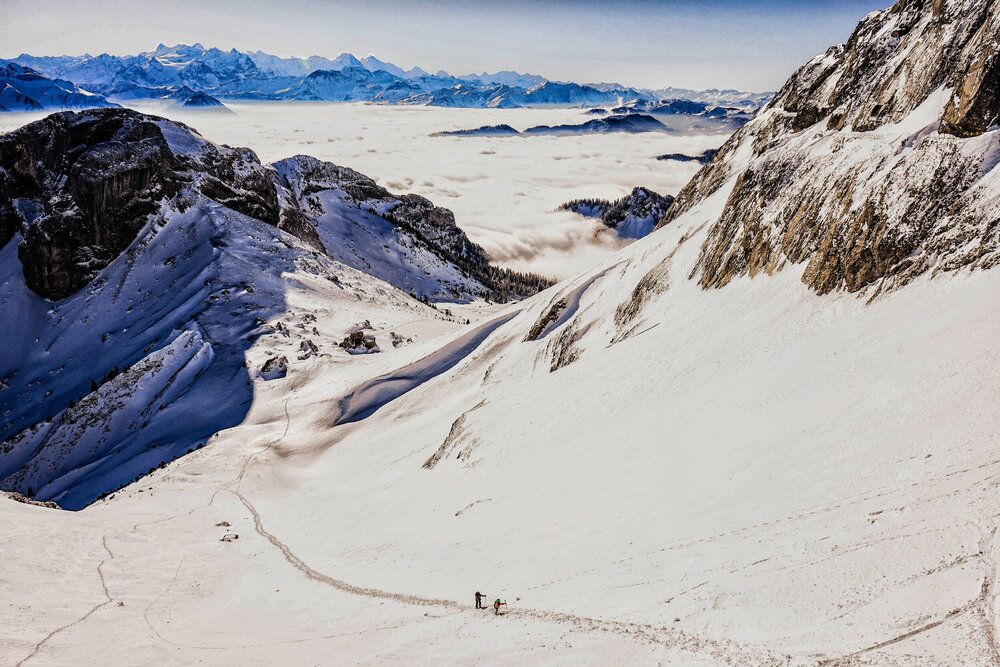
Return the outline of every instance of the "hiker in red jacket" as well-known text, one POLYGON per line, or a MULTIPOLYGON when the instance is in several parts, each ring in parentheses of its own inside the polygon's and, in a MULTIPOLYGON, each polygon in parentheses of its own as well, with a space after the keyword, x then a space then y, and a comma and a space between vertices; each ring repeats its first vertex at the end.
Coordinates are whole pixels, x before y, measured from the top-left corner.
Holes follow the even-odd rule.
POLYGON ((501 605, 506 606, 506 602, 502 602, 499 598, 495 600, 494 605, 495 615, 499 615, 499 609, 501 605))

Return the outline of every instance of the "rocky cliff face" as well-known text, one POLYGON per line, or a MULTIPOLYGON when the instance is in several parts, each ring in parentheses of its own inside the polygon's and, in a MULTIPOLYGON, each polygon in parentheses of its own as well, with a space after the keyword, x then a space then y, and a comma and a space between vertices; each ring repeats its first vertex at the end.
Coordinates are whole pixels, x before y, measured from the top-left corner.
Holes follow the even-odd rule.
POLYGON ((28 287, 48 299, 61 299, 81 289, 130 244, 162 202, 175 196, 184 185, 194 183, 198 191, 231 208, 275 224, 278 218, 276 193, 269 174, 250 151, 224 148, 178 135, 177 125, 125 110, 112 109, 56 114, 0 138, 0 240, 5 244, 18 230, 24 235, 18 250, 28 287), (166 133, 185 142, 172 144, 166 133))
POLYGON ((993 168, 998 160, 998 136, 990 127, 996 122, 1000 18, 1000 4, 945 0, 902 0, 892 7, 865 17, 846 45, 836 46, 806 64, 792 76, 767 109, 733 137, 683 191, 660 225, 701 203, 728 183, 734 186, 709 235, 693 273, 705 287, 722 287, 736 276, 775 272, 788 264, 806 263, 802 280, 816 291, 878 289, 902 284, 925 272, 969 267, 986 268, 997 263, 1000 184, 993 168))

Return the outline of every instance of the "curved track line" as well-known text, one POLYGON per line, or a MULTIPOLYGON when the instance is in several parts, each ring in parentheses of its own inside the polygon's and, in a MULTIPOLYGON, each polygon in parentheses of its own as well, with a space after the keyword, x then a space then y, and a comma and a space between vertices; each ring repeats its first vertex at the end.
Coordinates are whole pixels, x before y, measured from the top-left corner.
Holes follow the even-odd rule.
MULTIPOLYGON (((547 622, 569 624, 582 631, 597 631, 610 632, 652 644, 694 652, 707 653, 728 664, 740 665, 749 663, 777 665, 786 663, 785 658, 766 650, 738 644, 730 640, 704 638, 680 630, 620 621, 603 620, 567 613, 543 611, 531 609, 513 609, 504 614, 519 617, 525 617, 547 622)), ((461 612, 469 610, 466 606, 451 600, 429 598, 408 594, 396 593, 374 588, 357 586, 321 573, 308 565, 284 543, 264 527, 259 513, 250 501, 238 491, 232 491, 252 515, 256 532, 281 552, 286 561, 309 578, 349 594, 419 606, 433 606, 461 612)))
POLYGON ((15 664, 15 667, 20 667, 36 656, 47 642, 60 633, 83 622, 98 610, 112 602, 111 598, 102 569, 105 564, 108 560, 114 559, 114 554, 107 548, 106 535, 102 537, 102 546, 108 554, 108 558, 103 559, 98 566, 97 570, 106 600, 96 605, 76 620, 60 627, 52 631, 41 640, 35 644, 31 652, 15 664))

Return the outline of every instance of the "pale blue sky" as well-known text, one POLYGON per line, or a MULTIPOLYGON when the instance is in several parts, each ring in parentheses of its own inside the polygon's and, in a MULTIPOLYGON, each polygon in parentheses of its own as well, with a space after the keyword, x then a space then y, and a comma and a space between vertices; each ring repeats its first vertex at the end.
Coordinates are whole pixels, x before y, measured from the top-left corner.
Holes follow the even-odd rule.
POLYGON ((90 53, 134 53, 154 48, 157 43, 197 42, 222 48, 257 49, 281 55, 334 55, 345 50, 363 56, 370 53, 406 68, 417 65, 432 71, 442 68, 456 74, 485 70, 514 69, 571 81, 615 81, 636 86, 729 87, 757 90, 777 88, 798 65, 830 45, 846 39, 859 19, 870 11, 888 6, 891 0, 553 0, 507 0, 503 2, 401 0, 337 1, 307 0, 86 0, 0 0, 0 57, 11 57, 22 52, 43 55, 90 53))

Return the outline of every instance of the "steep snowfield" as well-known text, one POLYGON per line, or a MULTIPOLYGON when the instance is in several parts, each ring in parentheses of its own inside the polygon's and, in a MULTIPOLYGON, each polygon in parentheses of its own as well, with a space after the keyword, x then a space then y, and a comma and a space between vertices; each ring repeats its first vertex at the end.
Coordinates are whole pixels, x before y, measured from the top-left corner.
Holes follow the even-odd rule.
POLYGON ((106 489, 114 489, 197 446, 216 430, 240 423, 253 398, 249 375, 258 369, 244 359, 244 349, 260 335, 287 339, 288 356, 303 354, 299 347, 308 338, 324 357, 347 357, 336 345, 352 324, 381 316, 386 308, 397 317, 434 317, 433 310, 412 301, 385 284, 334 262, 272 227, 203 199, 182 214, 171 213, 106 270, 94 285, 75 296, 52 305, 26 288, 13 242, 2 251, 3 276, 0 300, 20 325, 4 329, 1 344, 10 354, 4 391, 19 396, 18 402, 5 401, 4 424, 14 427, 0 457, 0 479, 19 488, 31 487, 38 497, 57 499, 64 507, 80 508, 106 489), (325 310, 341 310, 334 322, 311 311, 294 313, 285 302, 288 281, 307 281, 325 310), (92 381, 102 386, 74 405, 71 399, 92 381), (105 384, 101 379, 113 368, 125 371, 105 384), (47 415, 38 415, 39 405, 56 409, 47 415), (50 470, 67 471, 52 482, 50 470), (308 326, 294 327, 309 312, 308 326), (45 416, 52 419, 20 431, 45 416), (273 324, 286 322, 283 331, 273 324))

